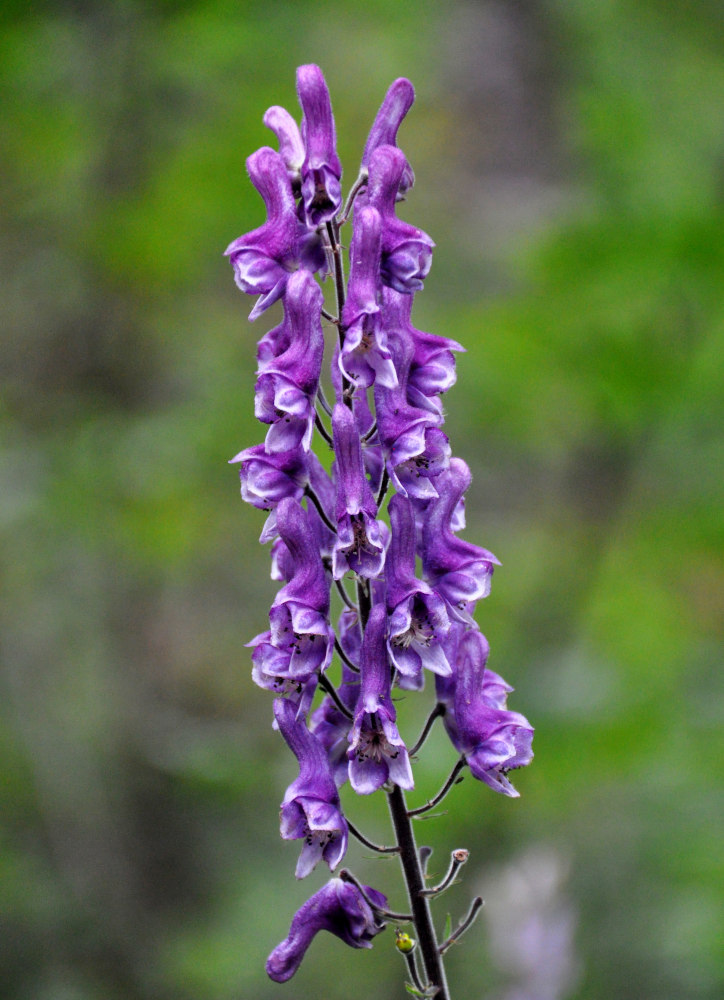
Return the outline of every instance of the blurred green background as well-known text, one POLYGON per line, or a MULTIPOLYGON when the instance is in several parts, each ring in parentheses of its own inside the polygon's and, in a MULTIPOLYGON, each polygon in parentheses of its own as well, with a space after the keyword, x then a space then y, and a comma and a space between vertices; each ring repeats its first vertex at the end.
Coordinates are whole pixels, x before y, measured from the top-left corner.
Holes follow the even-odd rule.
MULTIPOLYGON (((297 114, 293 71, 302 62, 319 62, 330 84, 348 184, 354 176, 368 127, 391 79, 406 74, 419 97, 399 136, 418 177, 402 213, 437 240, 434 269, 415 305, 416 325, 463 341, 458 384, 446 400, 452 446, 473 468, 466 537, 492 549, 503 564, 477 617, 492 646, 491 665, 517 687, 510 704, 536 724, 535 762, 515 779, 522 798, 508 801, 468 779, 448 798, 449 815, 418 827, 438 872, 454 846, 473 851, 464 879, 436 908, 457 921, 474 891, 486 897, 484 916, 449 958, 454 997, 508 1000, 719 998, 724 988, 721 875, 722 751, 719 735, 724 587, 724 10, 718 0, 449 3, 177 0, 55 3, 5 3, 0 19, 2 275, 0 797, 0 993, 5 1000, 202 1000, 403 996, 403 968, 389 929, 368 953, 319 937, 290 985, 269 983, 262 965, 301 902, 326 879, 321 868, 300 885, 292 878, 298 848, 278 838, 278 803, 296 767, 270 726, 271 698, 252 684, 247 640, 263 628, 272 594, 267 551, 256 544, 264 517, 239 501, 237 475, 226 459, 263 436, 253 419, 254 344, 276 316, 246 323, 251 303, 236 290, 223 250, 230 240, 263 221, 262 206, 245 175, 245 156, 273 139, 260 122, 267 105, 280 102, 297 114)), ((353 847, 348 859, 360 876, 404 905, 396 867, 353 847)), ((418 768, 418 800, 436 791, 454 756, 438 731, 418 768)), ((388 823, 380 796, 356 803, 347 788, 342 800, 369 835, 385 842, 388 823)), ((403 733, 413 737, 432 693, 400 706, 403 733)))

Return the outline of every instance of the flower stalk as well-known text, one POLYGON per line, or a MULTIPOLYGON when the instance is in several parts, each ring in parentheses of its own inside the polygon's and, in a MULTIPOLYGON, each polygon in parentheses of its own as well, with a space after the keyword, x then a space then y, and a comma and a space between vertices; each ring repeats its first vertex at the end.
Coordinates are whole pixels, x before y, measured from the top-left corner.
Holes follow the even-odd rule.
POLYGON ((267 514, 260 541, 271 544, 272 577, 282 584, 269 612, 269 628, 251 640, 254 682, 274 694, 274 722, 299 767, 281 803, 281 837, 302 842, 295 875, 305 879, 320 862, 334 872, 347 853, 349 834, 374 853, 399 856, 410 913, 389 909, 385 893, 364 885, 346 868, 308 899, 294 917, 287 937, 270 953, 266 972, 279 983, 294 975, 317 932, 325 929, 353 948, 369 948, 388 920, 412 924, 413 936, 398 929, 396 941, 418 995, 450 1000, 442 955, 471 925, 482 902, 478 897, 454 932, 439 943, 431 906, 469 858, 465 847, 453 851, 447 872, 435 888, 424 884, 431 848, 416 846, 412 822, 440 804, 467 766, 475 779, 502 795, 517 796, 507 773, 530 762, 532 728, 523 716, 506 708, 510 686, 487 667, 488 645, 475 620, 476 603, 488 595, 497 558, 459 535, 464 527, 464 496, 471 479, 467 464, 454 456, 444 430, 442 396, 454 385, 456 341, 415 329, 411 319, 412 302, 429 273, 434 242, 424 231, 396 217, 396 205, 415 183, 412 168, 397 142, 398 131, 415 98, 411 83, 401 77, 390 86, 368 135, 356 179, 344 200, 330 95, 320 68, 309 64, 296 71, 302 122, 275 105, 263 117, 278 142, 278 152, 266 145, 247 159, 248 172, 266 207, 266 222, 227 248, 238 288, 258 297, 249 318, 253 320, 280 301, 284 319, 258 341, 255 415, 267 427, 264 442, 246 448, 231 460, 239 464, 242 497, 267 514), (458 758, 438 795, 410 810, 404 793, 414 788, 413 763, 439 717, 458 758), (358 796, 384 793, 395 837, 392 846, 379 846, 358 829, 343 809, 340 790, 347 782, 358 796), (434 683, 434 700, 419 738, 409 749, 400 727, 394 690, 420 694, 434 683), (319 282, 332 278, 337 314, 325 308, 319 282), (320 381, 326 355, 334 397, 327 400, 320 381), (329 473, 315 453, 316 443, 334 453, 329 473), (343 611, 333 622, 331 595, 336 590, 343 611), (352 218, 351 237, 343 247, 339 229, 352 218))

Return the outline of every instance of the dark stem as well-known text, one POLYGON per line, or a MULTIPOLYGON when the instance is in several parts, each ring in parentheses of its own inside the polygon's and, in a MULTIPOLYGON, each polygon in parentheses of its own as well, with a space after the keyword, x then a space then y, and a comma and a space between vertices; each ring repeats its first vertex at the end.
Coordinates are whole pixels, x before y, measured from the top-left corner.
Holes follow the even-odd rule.
POLYGON ((410 817, 420 816, 436 806, 445 797, 457 780, 459 773, 466 764, 465 758, 460 757, 444 785, 435 797, 424 805, 408 811, 410 817))
POLYGON ((416 958, 416 945, 411 951, 402 952, 404 958, 407 964, 408 970, 413 984, 420 993, 424 993, 424 987, 422 983, 418 972, 416 958))
POLYGON ((364 633, 371 608, 371 600, 369 586, 366 580, 359 577, 357 579, 357 593, 361 627, 364 633))
POLYGON ((324 308, 322 307, 320 311, 323 318, 335 325, 337 325, 339 321, 338 321, 337 317, 324 308))
POLYGON ((399 913, 382 908, 369 897, 364 888, 357 878, 347 869, 342 869, 339 873, 339 877, 342 881, 351 883, 356 886, 362 897, 372 909, 379 913, 388 919, 403 922, 410 922, 414 919, 411 914, 407 914, 399 913))
POLYGON ((361 440, 363 444, 366 443, 373 437, 377 430, 377 422, 375 418, 372 425, 368 431, 362 436, 361 440))
POLYGON ((399 847, 382 847, 375 844, 363 835, 347 818, 347 823, 350 833, 362 844, 375 852, 383 854, 399 854, 399 847))
POLYGON ((450 1000, 443 964, 438 945, 428 900, 423 894, 424 880, 411 822, 403 791, 395 784, 387 796, 388 804, 400 851, 400 857, 417 937, 428 982, 437 989, 436 1000, 450 1000))
POLYGON ((478 896, 473 899, 468 913, 458 926, 440 946, 439 950, 441 955, 445 953, 453 943, 455 943, 472 924, 476 918, 479 911, 483 904, 482 898, 478 896))
POLYGON ((335 586, 346 606, 353 611, 358 612, 358 608, 346 592, 341 580, 335 580, 335 586))
POLYGON ((310 499, 316 508, 323 522, 332 532, 336 534, 336 528, 335 526, 328 517, 319 499, 314 491, 308 485, 304 491, 306 496, 310 499))
POLYGON ((325 394, 320 383, 317 390, 317 398, 323 409, 327 414, 328 416, 332 416, 332 409, 329 403, 326 398, 325 394))
POLYGON ((350 720, 353 720, 353 714, 342 702, 334 686, 327 677, 321 675, 319 679, 320 686, 332 700, 340 713, 350 720))
MULTIPOLYGON (((346 297, 343 259, 342 254, 342 248, 339 241, 339 227, 336 221, 327 221, 326 226, 327 245, 331 254, 334 274, 337 314, 338 318, 337 322, 340 351, 343 346, 345 332, 342 322, 342 312, 346 297)), ((347 377, 342 375, 342 397, 346 405, 352 409, 352 396, 354 389, 347 377)))
POLYGON ((417 741, 409 751, 411 757, 415 755, 423 745, 429 734, 436 719, 443 716, 446 712, 446 708, 444 704, 438 702, 430 714, 420 735, 417 741))
POLYGON ((386 466, 383 470, 380 487, 376 499, 377 508, 379 509, 386 495, 389 483, 389 475, 386 466))
POLYGON ((332 437, 323 424, 318 412, 315 412, 315 420, 314 422, 317 429, 330 448, 333 448, 333 442, 332 437))
POLYGON ((338 639, 335 637, 334 643, 336 651, 340 658, 347 667, 355 673, 359 673, 359 667, 352 662, 344 651, 338 639))

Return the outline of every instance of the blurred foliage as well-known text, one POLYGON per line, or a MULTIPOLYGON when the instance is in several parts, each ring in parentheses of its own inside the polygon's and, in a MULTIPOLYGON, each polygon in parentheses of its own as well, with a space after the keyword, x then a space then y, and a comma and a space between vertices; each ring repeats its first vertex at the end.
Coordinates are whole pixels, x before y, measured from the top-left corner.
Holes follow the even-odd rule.
MULTIPOLYGON (((466 536, 490 547, 504 562, 478 618, 492 645, 492 665, 517 687, 512 703, 536 724, 536 761, 516 778, 521 800, 503 800, 467 779, 449 798, 446 818, 419 824, 437 859, 463 843, 473 851, 464 881, 439 905, 457 920, 475 890, 486 896, 490 932, 477 925, 449 955, 455 996, 506 998, 522 974, 491 942, 512 912, 569 914, 569 938, 551 941, 548 966, 561 972, 553 987, 536 980, 528 997, 715 1000, 722 992, 721 763, 717 708, 721 703, 724 511, 724 203, 724 17, 719 3, 610 0, 502 5, 366 2, 96 1, 4 6, 0 30, 3 315, 0 492, 2 611, 0 698, 0 978, 6 1000, 223 1000, 243 996, 342 997, 372 981, 379 1000, 401 996, 403 970, 388 931, 368 954, 318 939, 290 988, 268 983, 262 964, 298 906, 325 878, 321 870, 300 886, 292 877, 296 850, 277 838, 277 805, 295 768, 270 725, 270 700, 251 683, 246 640, 262 629, 272 593, 267 552, 256 544, 262 516, 241 504, 228 457, 261 437, 253 418, 254 344, 268 320, 251 329, 221 252, 231 239, 259 223, 260 205, 244 173, 244 157, 268 139, 260 115, 272 102, 295 108, 294 67, 320 62, 332 89, 343 161, 352 176, 371 119, 390 80, 407 74, 419 97, 401 138, 419 179, 403 211, 437 239, 436 264, 416 307, 417 325, 462 340, 458 385, 446 401, 452 446, 474 469, 466 536)), ((434 793, 453 758, 439 731, 418 764, 419 796, 434 793)), ((394 866, 351 850, 355 870, 403 906, 394 866)), ((354 816, 378 841, 387 838, 383 802, 345 798, 354 816)), ((424 709, 402 703, 403 730, 413 735, 424 709)))

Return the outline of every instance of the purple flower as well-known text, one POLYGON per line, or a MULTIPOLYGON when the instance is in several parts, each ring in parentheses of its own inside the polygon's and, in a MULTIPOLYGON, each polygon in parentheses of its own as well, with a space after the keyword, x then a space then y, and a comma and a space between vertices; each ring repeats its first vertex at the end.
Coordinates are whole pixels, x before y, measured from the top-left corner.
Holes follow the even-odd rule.
POLYGON ((348 569, 366 577, 375 577, 381 572, 384 561, 384 536, 381 522, 376 520, 377 507, 364 471, 360 442, 354 415, 348 407, 338 403, 334 408, 332 421, 334 449, 336 456, 337 498, 336 506, 337 536, 333 558, 333 576, 339 580, 348 569))
POLYGON ((505 709, 506 694, 512 690, 497 674, 486 670, 489 647, 485 638, 478 630, 468 630, 459 638, 453 683, 442 681, 443 685, 448 685, 447 693, 448 709, 444 717, 444 723, 453 745, 464 755, 474 777, 483 781, 496 791, 511 797, 518 797, 518 793, 507 777, 508 771, 527 765, 533 758, 531 746, 534 730, 522 714, 505 709))
POLYGON ((281 805, 281 835, 283 839, 303 839, 304 843, 295 872, 297 878, 305 878, 322 858, 333 871, 347 851, 348 827, 340 808, 339 796, 323 746, 308 729, 303 717, 299 717, 293 705, 281 698, 274 701, 275 720, 287 744, 297 758, 300 768, 299 776, 288 788, 281 805))
POLYGON ((415 519, 410 501, 399 494, 390 499, 388 506, 392 532, 386 559, 387 607, 389 618, 389 637, 387 646, 391 661, 402 676, 419 679, 423 666, 438 674, 450 674, 451 670, 442 644, 450 629, 450 624, 444 600, 425 583, 415 578, 415 519))
POLYGON ((261 543, 269 541, 276 535, 276 513, 274 509, 284 498, 301 499, 309 481, 308 466, 308 456, 299 448, 285 452, 267 453, 262 443, 243 450, 230 460, 230 464, 240 462, 241 497, 248 503, 260 509, 271 511, 260 538, 261 543))
POLYGON ((398 329, 393 346, 393 355, 398 378, 398 387, 391 389, 375 385, 375 397, 378 433, 390 477, 397 490, 416 499, 423 500, 438 496, 434 480, 447 467, 450 457, 450 449, 447 437, 438 425, 442 422, 442 415, 439 409, 426 401, 424 406, 413 405, 408 400, 408 380, 414 349, 410 336, 398 329))
POLYGON ((276 678, 303 685, 328 667, 332 657, 334 635, 328 621, 329 607, 329 587, 319 551, 317 538, 306 513, 297 501, 288 499, 281 502, 277 509, 277 529, 287 548, 293 567, 291 579, 277 594, 269 613, 270 629, 254 638, 248 645, 254 647, 252 658, 254 666, 253 677, 260 686, 276 689, 276 678))
POLYGON ((268 147, 262 147, 248 158, 247 166, 252 182, 264 200, 268 215, 267 222, 257 229, 234 240, 224 253, 230 257, 236 283, 241 290, 249 294, 261 294, 249 317, 252 321, 283 295, 289 275, 296 265, 299 257, 299 225, 294 198, 284 162, 277 152, 268 147))
MULTIPOLYGON (((334 877, 301 906, 293 918, 288 937, 274 949, 267 962, 266 970, 271 979, 279 983, 288 981, 298 969, 313 938, 321 930, 329 931, 353 948, 370 948, 372 939, 385 927, 384 922, 365 900, 355 884, 334 877)), ((380 908, 386 908, 387 899, 382 893, 365 886, 365 894, 380 908)))
POLYGON ((457 457, 449 462, 449 468, 441 473, 436 481, 439 497, 429 503, 425 511, 422 538, 422 561, 424 574, 430 585, 443 596, 448 603, 454 617, 461 621, 473 623, 469 606, 489 594, 494 566, 500 564, 495 556, 487 550, 456 537, 451 526, 452 519, 456 517, 459 501, 471 482, 471 473, 465 462, 457 457))
MULTIPOLYGON (((411 82, 405 78, 398 78, 390 86, 371 128, 363 153, 361 162, 363 167, 368 167, 372 153, 379 147, 383 145, 395 146, 399 126, 414 102, 415 92, 411 82)), ((407 190, 414 185, 414 174, 410 165, 406 160, 396 195, 397 200, 402 199, 407 190)))
POLYGON ((323 301, 323 293, 311 274, 305 270, 299 270, 289 278, 284 301, 288 345, 282 353, 264 363, 256 383, 255 415, 261 421, 271 425, 264 444, 269 452, 292 450, 301 444, 305 452, 310 448, 315 416, 315 398, 318 386, 324 348, 324 338, 321 325, 320 309, 323 301))
POLYGON ((371 794, 389 780, 406 790, 414 787, 408 752, 396 726, 396 712, 390 694, 391 674, 386 641, 386 613, 383 605, 376 605, 371 610, 362 642, 360 692, 355 710, 354 723, 349 735, 350 745, 347 755, 350 761, 349 776, 352 787, 359 794, 371 794))
POLYGON ((340 182, 342 167, 336 152, 336 142, 334 121, 328 89, 322 73, 318 66, 310 64, 297 68, 297 92, 303 115, 301 131, 306 153, 301 170, 301 186, 303 201, 308 222, 315 227, 334 218, 341 204, 341 193, 340 182))
POLYGON ((376 209, 366 206, 356 212, 350 255, 350 275, 347 297, 342 313, 343 344, 339 358, 339 366, 344 375, 360 387, 368 387, 374 382, 390 387, 397 386, 397 378, 391 356, 386 344, 386 337, 379 304, 380 291, 381 218, 376 209))
POLYGON ((421 289, 431 266, 433 242, 431 238, 421 230, 398 219, 395 214, 395 201, 405 170, 407 161, 403 153, 393 145, 383 145, 374 150, 370 158, 367 203, 378 210, 382 218, 382 250, 381 273, 382 281, 399 292, 408 294, 421 289))
POLYGON ((411 324, 412 296, 402 294, 386 287, 383 291, 383 303, 386 327, 390 341, 394 344, 399 339, 412 344, 412 355, 410 361, 407 385, 407 398, 411 404, 419 406, 429 405, 425 399, 445 392, 453 386, 456 379, 454 351, 465 351, 464 347, 452 339, 418 330, 411 324))
POLYGON ((279 142, 279 153, 286 167, 294 194, 300 193, 301 183, 301 170, 305 157, 305 150, 300 131, 295 121, 285 108, 278 106, 272 106, 266 112, 263 118, 264 124, 275 134, 279 142))

